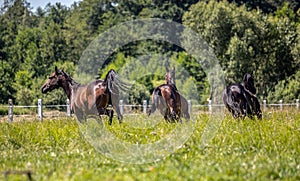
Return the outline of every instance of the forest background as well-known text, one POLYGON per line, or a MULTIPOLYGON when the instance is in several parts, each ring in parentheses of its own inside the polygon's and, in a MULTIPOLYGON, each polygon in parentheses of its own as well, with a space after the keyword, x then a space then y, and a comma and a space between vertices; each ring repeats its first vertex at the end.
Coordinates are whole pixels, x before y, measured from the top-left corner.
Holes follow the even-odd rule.
MULTIPOLYGON (((36 104, 38 98, 43 98, 44 104, 58 104, 65 103, 66 97, 61 89, 54 94, 42 95, 40 89, 49 74, 54 70, 54 66, 61 68, 72 75, 83 52, 93 39, 115 25, 132 20, 146 18, 162 18, 180 23, 200 34, 213 50, 222 68, 227 84, 234 82, 241 82, 244 73, 248 72, 254 76, 259 99, 266 99, 270 102, 278 102, 281 98, 285 102, 294 102, 300 96, 300 2, 296 0, 281 1, 269 0, 264 1, 250 0, 221 1, 171 0, 84 0, 67 7, 59 3, 49 4, 34 10, 26 0, 5 0, 0 10, 0 104, 6 104, 11 97, 17 105, 29 105, 36 104)), ((162 52, 170 57, 187 70, 190 76, 190 80, 180 81, 180 74, 176 75, 181 92, 189 99, 195 97, 200 97, 199 102, 205 104, 210 96, 210 88, 205 72, 192 56, 186 53, 182 48, 163 42, 147 40, 134 42, 122 47, 113 53, 106 64, 99 68, 99 76, 103 78, 108 69, 113 68, 117 71, 128 61, 145 54, 158 54, 162 52), (197 89, 193 89, 193 82, 195 82, 197 89)), ((130 104, 141 104, 144 99, 149 100, 153 88, 163 82, 165 70, 158 69, 154 74, 140 78, 130 92, 129 100, 130 104)), ((135 77, 136 71, 132 71, 130 76, 135 77)))

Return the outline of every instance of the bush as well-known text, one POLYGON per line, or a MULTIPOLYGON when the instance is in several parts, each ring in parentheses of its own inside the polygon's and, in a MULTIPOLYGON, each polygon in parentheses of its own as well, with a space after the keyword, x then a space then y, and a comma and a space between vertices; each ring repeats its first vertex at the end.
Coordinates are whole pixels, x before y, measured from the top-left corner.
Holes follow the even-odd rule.
POLYGON ((273 102, 278 102, 278 100, 283 100, 283 102, 295 102, 293 101, 300 98, 300 71, 297 72, 297 73, 289 77, 288 79, 280 81, 275 87, 275 91, 272 93, 273 92, 269 92, 268 96, 268 100, 275 101, 273 102))

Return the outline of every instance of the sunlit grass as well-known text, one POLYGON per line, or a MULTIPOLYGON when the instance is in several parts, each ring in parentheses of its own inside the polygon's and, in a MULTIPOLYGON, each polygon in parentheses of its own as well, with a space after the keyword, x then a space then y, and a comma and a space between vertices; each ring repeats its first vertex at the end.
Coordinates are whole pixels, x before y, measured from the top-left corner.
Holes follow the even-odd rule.
MULTIPOLYGON (((162 160, 157 162, 137 165, 117 162, 104 156, 88 144, 80 132, 77 122, 72 118, 38 121, 24 121, 9 123, 4 122, 0 123, 0 171, 4 172, 0 174, 0 180, 6 179, 11 180, 25 180, 27 176, 23 174, 10 174, 5 178, 3 173, 9 170, 22 171, 29 170, 33 173, 32 178, 36 180, 277 180, 300 180, 300 113, 294 110, 290 111, 265 112, 263 120, 235 120, 228 116, 225 117, 220 126, 217 133, 210 143, 205 146, 201 145, 202 135, 209 118, 208 114, 201 114, 197 119, 192 135, 186 143, 174 153, 162 160)), ((179 124, 166 124, 162 118, 158 118, 159 121, 153 123, 147 122, 147 116, 124 117, 124 123, 120 125, 115 118, 110 127, 105 117, 104 126, 118 138, 129 143, 147 144, 161 139, 169 134, 179 124)))

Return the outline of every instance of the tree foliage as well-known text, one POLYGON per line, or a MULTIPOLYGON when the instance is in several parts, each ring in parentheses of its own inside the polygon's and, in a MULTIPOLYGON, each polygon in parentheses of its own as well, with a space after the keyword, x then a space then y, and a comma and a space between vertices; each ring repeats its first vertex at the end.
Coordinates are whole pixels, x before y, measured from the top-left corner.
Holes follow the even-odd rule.
POLYGON ((211 1, 209 2, 200 2, 192 6, 189 12, 184 15, 184 24, 201 34, 213 49, 220 62, 226 76, 227 82, 241 82, 243 74, 247 72, 253 74, 258 88, 259 95, 266 97, 269 91, 274 91, 276 83, 286 78, 296 73, 299 67, 296 63, 298 60, 292 52, 296 44, 297 35, 296 30, 297 24, 285 16, 275 16, 261 13, 261 9, 248 11, 245 6, 236 6, 225 1, 219 2, 211 1))
MULTIPOLYGON (((164 0, 160 1, 156 0, 85 0, 75 3, 69 8, 60 3, 48 4, 44 7, 40 7, 34 10, 26 0, 5 0, 0 12, 0 103, 7 103, 8 98, 13 98, 17 104, 35 104, 38 98, 43 98, 46 103, 51 104, 64 103, 66 98, 62 91, 56 91, 55 94, 42 95, 40 91, 41 86, 55 65, 62 67, 72 75, 85 49, 99 34, 103 33, 113 26, 126 21, 143 18, 161 18, 181 23, 200 34, 213 50, 225 74, 227 83, 241 81, 243 74, 247 72, 253 74, 260 98, 280 99, 291 100, 299 97, 298 77, 300 62, 300 47, 299 2, 294 0, 284 1, 269 0, 265 1, 240 1, 236 0, 228 1, 164 0)), ((85 65, 87 70, 98 69, 99 77, 103 78, 109 69, 113 68, 121 73, 126 67, 127 71, 126 77, 132 80, 136 80, 128 99, 132 103, 142 103, 142 99, 149 99, 154 87, 164 82, 164 75, 167 70, 160 68, 168 63, 174 65, 178 71, 176 75, 178 87, 185 96, 191 99, 196 97, 195 101, 205 102, 210 96, 211 89, 203 66, 193 57, 180 47, 167 42, 152 40, 142 40, 128 43, 113 52, 103 66, 95 67, 89 67, 85 65), (148 61, 154 63, 144 64, 148 61)), ((181 37, 183 32, 177 32, 169 36, 181 37)), ((129 31, 129 27, 122 31, 129 31)), ((113 39, 117 37, 109 37, 113 39)))

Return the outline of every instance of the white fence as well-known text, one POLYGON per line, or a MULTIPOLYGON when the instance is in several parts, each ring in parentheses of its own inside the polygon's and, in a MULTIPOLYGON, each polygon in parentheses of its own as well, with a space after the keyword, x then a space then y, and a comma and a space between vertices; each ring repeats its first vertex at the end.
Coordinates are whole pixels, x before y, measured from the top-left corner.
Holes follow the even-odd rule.
MULTIPOLYGON (((17 106, 13 105, 13 101, 9 98, 8 105, 9 106, 2 106, 8 108, 8 122, 12 122, 13 121, 14 111, 14 107, 17 108, 37 108, 38 118, 41 122, 43 119, 43 108, 64 107, 66 108, 66 116, 71 116, 71 112, 70 103, 69 99, 66 100, 66 104, 64 105, 43 105, 42 99, 38 99, 38 101, 37 105, 29 106, 17 106)), ((269 107, 279 107, 280 111, 281 109, 282 111, 284 106, 295 106, 297 111, 298 109, 299 111, 299 99, 296 99, 295 103, 285 103, 281 100, 280 99, 278 104, 267 104, 267 100, 263 100, 262 106, 263 110, 265 110, 269 107)), ((137 107, 142 107, 143 113, 146 114, 149 107, 147 100, 143 100, 143 104, 141 105, 130 105, 124 104, 124 100, 120 100, 119 102, 120 110, 121 114, 124 114, 124 108, 129 107, 134 107, 139 108, 137 107)), ((212 103, 211 99, 210 101, 209 99, 208 104, 202 105, 193 105, 193 107, 208 107, 208 110, 211 114, 212 110, 212 107, 217 106, 224 106, 224 104, 212 104, 212 103)), ((189 99, 188 102, 188 109, 189 113, 191 113, 192 107, 191 101, 189 99)))

